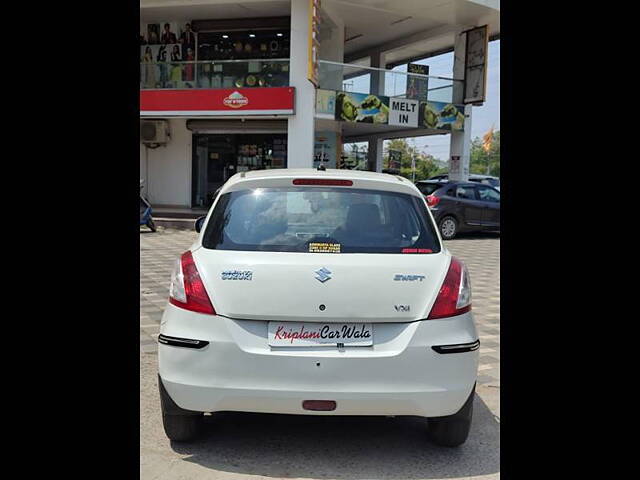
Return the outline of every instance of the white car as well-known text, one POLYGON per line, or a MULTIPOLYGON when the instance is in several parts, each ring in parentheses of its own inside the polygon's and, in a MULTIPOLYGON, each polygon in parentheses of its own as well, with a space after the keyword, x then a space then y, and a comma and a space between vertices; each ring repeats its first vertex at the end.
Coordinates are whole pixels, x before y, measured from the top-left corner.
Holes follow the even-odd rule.
POLYGON ((472 314, 470 280, 465 266, 445 249, 422 194, 408 179, 385 174, 340 170, 276 169, 237 173, 223 186, 205 220, 195 225, 200 234, 194 244, 178 259, 171 282, 169 303, 163 315, 159 340, 159 384, 165 432, 172 441, 187 441, 197 436, 204 412, 229 411, 319 415, 342 415, 419 416, 428 418, 428 432, 435 443, 447 446, 461 445, 468 437, 477 372, 479 341, 472 314))

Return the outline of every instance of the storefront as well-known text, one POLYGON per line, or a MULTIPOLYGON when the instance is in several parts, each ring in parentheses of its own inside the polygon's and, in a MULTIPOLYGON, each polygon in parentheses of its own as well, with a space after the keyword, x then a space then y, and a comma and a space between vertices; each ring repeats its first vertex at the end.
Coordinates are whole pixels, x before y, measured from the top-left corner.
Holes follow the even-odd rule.
POLYGON ((140 89, 238 88, 249 87, 280 87, 289 85, 290 29, 290 17, 276 17, 257 19, 204 20, 196 20, 182 24, 174 21, 141 24, 140 37, 140 56, 141 60, 140 89))
POLYGON ((147 181, 149 198, 159 206, 208 207, 216 190, 235 173, 258 169, 287 168, 287 118, 295 113, 295 88, 289 87, 290 43, 290 16, 276 17, 175 21, 170 19, 141 24, 140 37, 141 70, 140 75, 140 115, 143 122, 165 122, 169 136, 163 143, 144 142, 141 148, 141 177, 147 181))

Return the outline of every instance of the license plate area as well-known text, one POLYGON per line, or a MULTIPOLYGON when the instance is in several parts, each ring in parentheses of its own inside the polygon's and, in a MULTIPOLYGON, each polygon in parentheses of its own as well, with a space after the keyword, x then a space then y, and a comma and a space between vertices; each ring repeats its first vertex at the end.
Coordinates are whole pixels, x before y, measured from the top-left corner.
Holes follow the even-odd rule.
POLYGON ((268 345, 275 347, 292 347, 321 346, 336 347, 339 343, 345 346, 373 346, 373 327, 371 323, 315 323, 293 322, 268 322, 268 345))

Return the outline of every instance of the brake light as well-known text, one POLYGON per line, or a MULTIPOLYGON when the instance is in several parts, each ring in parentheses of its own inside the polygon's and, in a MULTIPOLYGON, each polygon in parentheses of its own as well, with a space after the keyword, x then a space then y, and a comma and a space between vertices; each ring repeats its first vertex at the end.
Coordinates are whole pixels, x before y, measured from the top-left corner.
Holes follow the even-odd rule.
POLYGON ((452 256, 449 268, 434 304, 427 319, 436 319, 454 316, 462 314, 471 310, 471 290, 468 272, 464 264, 452 256))
POLYGON ((216 313, 214 308, 207 293, 194 261, 191 251, 186 251, 177 262, 172 275, 171 281, 169 302, 174 305, 184 309, 200 313, 215 315, 216 313))
POLYGON ((434 195, 428 195, 425 197, 429 207, 434 207, 439 203, 440 199, 440 198, 434 195))
POLYGON ((354 181, 348 180, 326 179, 294 179, 293 182, 294 185, 313 185, 336 186, 352 186, 354 181))

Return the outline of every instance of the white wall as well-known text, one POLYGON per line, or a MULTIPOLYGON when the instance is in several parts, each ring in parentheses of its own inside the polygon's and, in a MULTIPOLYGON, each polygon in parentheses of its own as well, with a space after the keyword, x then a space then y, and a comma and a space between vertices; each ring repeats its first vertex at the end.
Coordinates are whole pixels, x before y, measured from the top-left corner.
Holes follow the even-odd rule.
POLYGON ((191 203, 192 138, 192 132, 186 128, 186 119, 169 119, 171 139, 167 145, 153 149, 149 149, 141 145, 140 150, 140 178, 145 179, 145 190, 147 197, 153 206, 166 205, 176 205, 189 207, 191 203), (149 171, 145 173, 145 156, 148 151, 148 165, 149 171))

